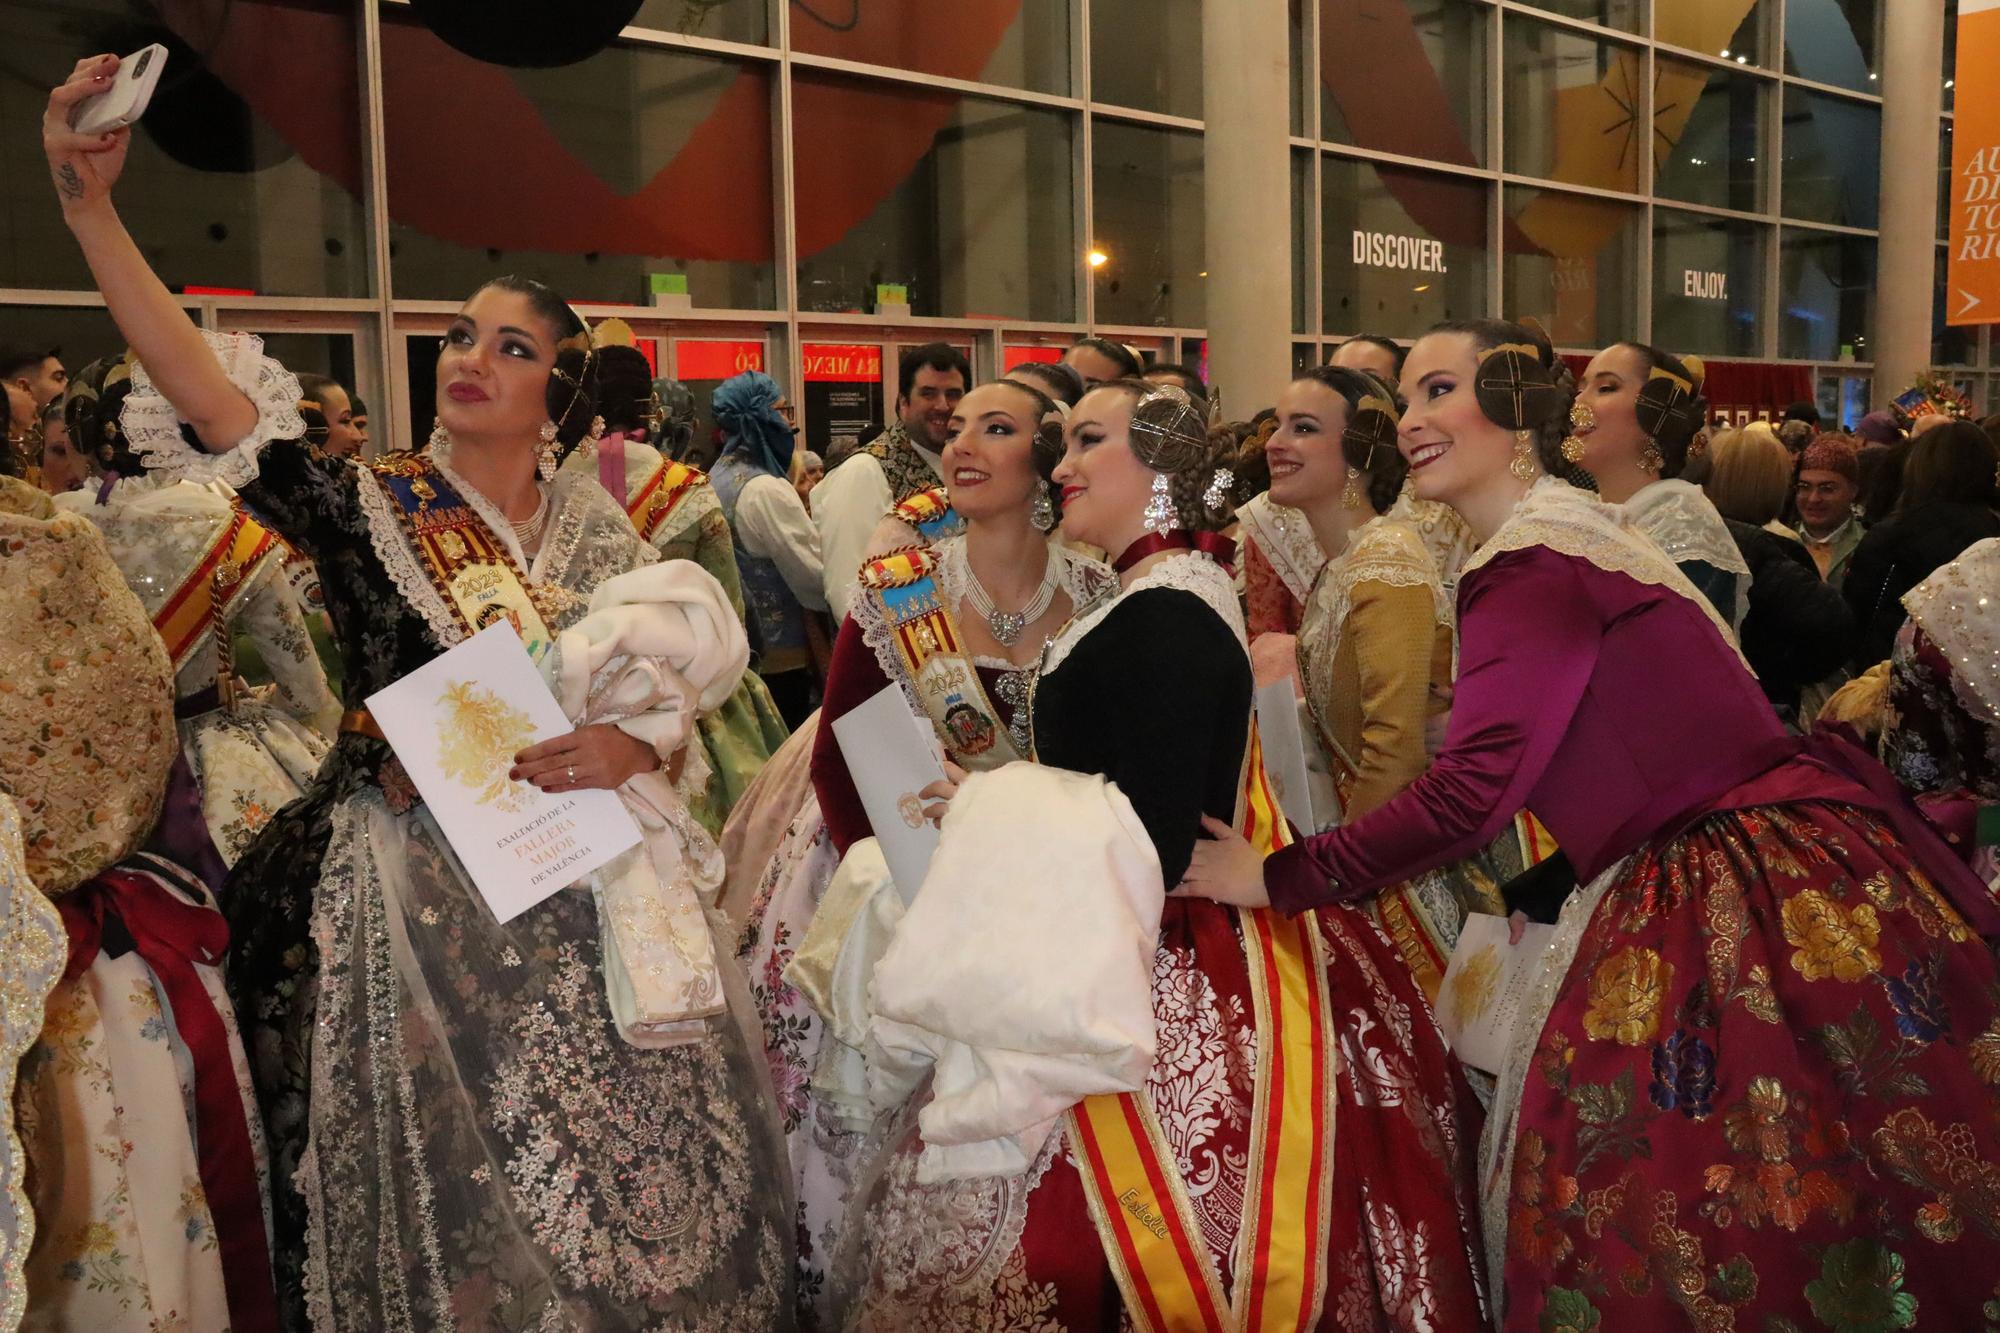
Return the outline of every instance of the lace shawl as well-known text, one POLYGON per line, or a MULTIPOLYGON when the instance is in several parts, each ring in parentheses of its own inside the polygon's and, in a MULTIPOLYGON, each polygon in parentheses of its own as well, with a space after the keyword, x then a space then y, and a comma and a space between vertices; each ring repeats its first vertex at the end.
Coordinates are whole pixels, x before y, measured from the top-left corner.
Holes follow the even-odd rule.
POLYGON ((1748 610, 1751 573, 1723 519, 1701 489, 1677 478, 1649 484, 1624 504, 1635 525, 1658 545, 1674 562, 1699 561, 1736 576, 1731 623, 1739 632, 1748 610))
POLYGON ((1640 530, 1626 508, 1609 504, 1558 479, 1546 476, 1535 482, 1502 525, 1468 560, 1461 577, 1467 577, 1499 554, 1542 546, 1566 556, 1581 559, 1598 569, 1627 576, 1640 583, 1673 591, 1691 601, 1712 623, 1748 671, 1752 671, 1734 635, 1709 602, 1650 537, 1640 530))
POLYGON ((1904 597, 1903 604, 1910 617, 1947 657, 1958 696, 1975 701, 1990 721, 2000 722, 2000 539, 1990 539, 1975 544, 1950 563, 1940 568, 1904 597))
POLYGON ((1245 536, 1255 543, 1294 599, 1302 604, 1308 599, 1315 581, 1327 560, 1302 513, 1271 500, 1267 492, 1256 496, 1239 510, 1237 516, 1245 536))

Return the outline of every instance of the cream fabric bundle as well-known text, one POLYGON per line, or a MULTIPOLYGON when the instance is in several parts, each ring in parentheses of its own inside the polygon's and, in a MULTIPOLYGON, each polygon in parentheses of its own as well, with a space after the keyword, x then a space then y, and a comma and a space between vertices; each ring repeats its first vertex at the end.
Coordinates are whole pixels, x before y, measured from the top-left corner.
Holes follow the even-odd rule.
POLYGON ((953 799, 927 879, 873 973, 868 1064, 869 1094, 878 1111, 900 1103, 931 1073, 931 1099, 917 1119, 925 1143, 917 1171, 923 1182, 1020 1173, 1028 1168, 1066 1110, 1088 1095, 1140 1090, 1151 1070, 1157 1045, 1150 984, 1165 893, 1157 854, 1127 798, 1103 778, 1019 762, 970 777, 953 799))
MULTIPOLYGON (((617 791, 641 827, 643 842, 592 877, 603 941, 603 963, 608 1003, 622 1038, 637 1047, 667 1046, 704 1037, 708 1020, 724 1011, 724 999, 712 932, 704 911, 723 881, 724 867, 719 848, 693 817, 683 793, 706 783, 707 772, 698 747, 690 747, 678 790, 663 770, 637 775, 617 791)), ((718 582, 690 561, 668 561, 633 569, 598 586, 587 616, 559 634, 541 666, 567 716, 579 726, 610 722, 653 747, 665 764, 688 740, 700 712, 729 698, 749 660, 746 636, 718 582)))

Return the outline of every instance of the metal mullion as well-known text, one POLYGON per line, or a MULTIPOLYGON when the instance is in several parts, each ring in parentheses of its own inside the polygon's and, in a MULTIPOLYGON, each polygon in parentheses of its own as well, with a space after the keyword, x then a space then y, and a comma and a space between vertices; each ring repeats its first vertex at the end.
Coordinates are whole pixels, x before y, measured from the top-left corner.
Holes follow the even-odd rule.
POLYGON ((1305 0, 1305 19, 1302 35, 1303 49, 1306 141, 1302 144, 1294 137, 1292 148, 1305 147, 1309 153, 1306 259, 1309 272, 1305 276, 1307 322, 1316 364, 1324 362, 1324 191, 1322 140, 1323 128, 1320 64, 1320 0, 1305 0))
POLYGON ((1653 99, 1657 85, 1658 46, 1652 40, 1656 5, 1648 4, 1647 23, 1648 42, 1644 55, 1644 99, 1648 131, 1641 166, 1640 236, 1638 245, 1639 265, 1632 337, 1652 343, 1653 298, 1656 284, 1653 249, 1654 200, 1657 195, 1657 176, 1652 128, 1657 114, 1653 99))
POLYGON ((1541 9, 1531 4, 1521 3, 1517 0, 1501 0, 1494 8, 1503 12, 1519 14, 1539 22, 1546 22, 1553 26, 1565 28, 1586 36, 1631 44, 1650 41, 1649 33, 1634 33, 1575 17, 1541 9))
POLYGON ((1504 317, 1504 227, 1505 205, 1503 176, 1504 156, 1505 102, 1503 85, 1506 8, 1496 3, 1490 11, 1487 33, 1487 87, 1488 109, 1485 177, 1493 182, 1488 190, 1487 231, 1489 262, 1486 305, 1488 316, 1504 317))
POLYGON ((1502 174, 1498 169, 1441 162, 1347 144, 1321 143, 1321 149, 1330 155, 1416 169, 1428 172, 1488 181, 1498 180, 1502 174))
MULTIPOLYGON (((1879 230, 1855 228, 1842 225, 1798 219, 1783 218, 1776 221, 1786 231, 1807 231, 1879 240, 1879 230)), ((1933 246, 1942 249, 1942 245, 1933 241, 1933 246)))
POLYGON ((1852 89, 1847 87, 1826 83, 1781 71, 1779 76, 1785 84, 1825 94, 1839 99, 1870 104, 1880 107, 1883 100, 1881 95, 1852 89))
POLYGON ((1176 129, 1201 133, 1205 132, 1205 120, 1185 117, 1114 104, 1092 103, 1090 108, 1094 114, 1107 118, 1171 129, 1176 129))
POLYGON ((1077 98, 1014 87, 959 79, 838 58, 793 51, 787 48, 781 58, 792 68, 855 76, 877 82, 899 83, 932 91, 946 91, 998 100, 1063 109, 1077 109, 1081 104, 1077 98))
POLYGON ((1095 275, 1085 257, 1095 245, 1094 155, 1094 113, 1092 106, 1091 49, 1091 0, 1076 0, 1073 32, 1075 48, 1073 86, 1079 100, 1078 131, 1071 156, 1076 170, 1075 213, 1079 219, 1079 233, 1069 258, 1078 275, 1078 309, 1086 333, 1094 333, 1096 312, 1095 275))
POLYGON ((1631 192, 1604 188, 1551 178, 1538 177, 1519 173, 1505 172, 1499 174, 1500 183, 1507 186, 1519 186, 1589 197, 1607 202, 1637 204, 1645 202, 1649 196, 1643 191, 1631 192))
POLYGON ((771 46, 694 36, 635 26, 622 28, 616 40, 621 43, 646 46, 658 49, 674 49, 775 65, 782 60, 781 52, 771 46))
MULTIPOLYGON (((377 452, 416 447, 416 441, 403 438, 407 423, 412 420, 406 359, 399 341, 394 318, 393 263, 391 252, 391 220, 386 174, 386 113, 382 74, 381 14, 377 5, 362 3, 357 57, 360 62, 364 183, 367 193, 375 289, 375 351, 379 359, 388 414, 387 430, 375 434, 384 447, 377 452)), ((382 420, 379 409, 374 420, 382 420)))
MULTIPOLYGON (((101 293, 94 288, 88 290, 17 288, 0 288, 0 307, 13 306, 32 306, 106 309, 106 302, 101 293)), ((184 298, 179 301, 185 309, 193 310, 198 307, 200 298, 184 298)))
POLYGON ((789 392, 795 405, 804 403, 802 342, 799 315, 798 253, 796 227, 797 205, 794 157, 794 57, 790 37, 790 3, 773 3, 775 30, 773 34, 779 53, 776 105, 772 128, 774 185, 773 251, 778 279, 778 322, 782 327, 779 354, 784 358, 789 392))

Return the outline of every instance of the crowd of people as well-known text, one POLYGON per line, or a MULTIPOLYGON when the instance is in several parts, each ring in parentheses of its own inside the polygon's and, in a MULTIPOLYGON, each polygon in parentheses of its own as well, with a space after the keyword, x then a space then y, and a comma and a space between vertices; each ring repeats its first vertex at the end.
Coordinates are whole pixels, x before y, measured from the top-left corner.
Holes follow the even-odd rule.
POLYGON ((1532 321, 1452 321, 1413 341, 1356 336, 1246 421, 1223 421, 1199 372, 1097 337, 985 381, 946 343, 906 352, 886 428, 823 461, 799 448, 796 410, 761 372, 723 382, 700 440, 691 398, 533 279, 498 276, 469 295, 438 347, 434 430, 418 450, 377 455, 349 387, 282 366, 253 335, 203 333, 154 274, 112 203, 130 134, 77 135, 66 114, 116 69, 100 56, 51 94, 43 138, 64 218, 129 349, 67 374, 58 347, 0 355, 10 414, 0 480, 1 1091, 12 1091, 0 1243, 0 1322, 119 1329, 1723 1330, 1977 1328, 2000 1313, 2000 422, 1874 413, 1850 436, 1802 405, 1747 427, 1712 417, 1698 358, 1622 341, 1573 366, 1532 321), (511 753, 488 780, 618 793, 646 833, 638 848, 504 922, 488 906, 367 701, 504 615, 574 728, 511 753), (1474 917, 1500 918, 1518 974, 1496 1055, 1459 1050, 1439 1015, 1481 998, 1459 944, 1474 917), (897 793, 838 721, 883 701, 938 743, 940 779, 897 793), (912 829, 936 834, 920 883, 897 882, 912 829), (1273 782, 1296 736, 1308 792, 1273 782))

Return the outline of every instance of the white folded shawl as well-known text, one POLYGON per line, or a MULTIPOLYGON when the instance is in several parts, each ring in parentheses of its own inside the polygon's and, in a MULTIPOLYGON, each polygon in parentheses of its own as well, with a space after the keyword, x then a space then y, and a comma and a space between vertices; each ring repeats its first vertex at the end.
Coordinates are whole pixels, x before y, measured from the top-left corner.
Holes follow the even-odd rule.
POLYGON ((901 1103, 930 1072, 932 1097, 917 1118, 924 1143, 917 1171, 924 1182, 1026 1171, 1066 1110, 1088 1095, 1141 1090, 1157 1051, 1150 985, 1164 898, 1162 874, 1153 845, 1126 797, 1106 780, 1023 762, 970 776, 953 799, 925 882, 873 974, 867 1084, 877 1110, 901 1103))
POLYGON ((641 827, 643 842, 593 875, 592 888, 599 914, 606 990, 613 1019, 623 1039, 638 1047, 659 1047, 700 1039, 725 1004, 712 933, 703 908, 721 885, 724 869, 720 850, 690 813, 684 793, 708 778, 698 745, 690 748, 679 788, 666 777, 666 765, 691 737, 698 715, 729 698, 748 663, 748 641, 719 583, 690 561, 649 564, 609 579, 594 591, 587 616, 556 636, 555 648, 542 659, 543 671, 565 713, 576 726, 610 723, 654 747, 663 768, 637 775, 617 792, 641 827))

